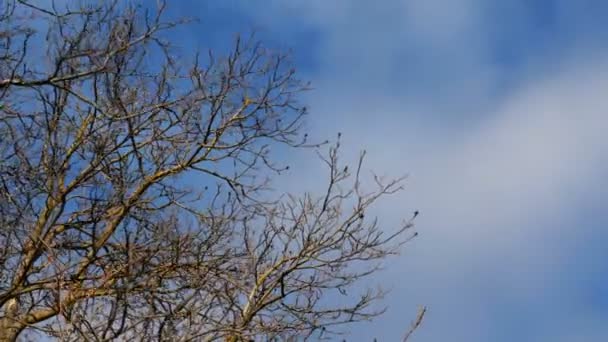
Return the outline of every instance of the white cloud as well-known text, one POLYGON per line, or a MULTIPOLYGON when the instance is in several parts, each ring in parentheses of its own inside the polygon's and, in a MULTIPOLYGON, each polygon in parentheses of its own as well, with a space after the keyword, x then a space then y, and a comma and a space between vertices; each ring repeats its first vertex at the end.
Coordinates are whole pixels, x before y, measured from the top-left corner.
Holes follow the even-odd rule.
MULTIPOLYGON (((385 222, 394 222, 396 215, 408 216, 415 208, 423 212, 418 222, 421 238, 408 247, 404 257, 390 266, 381 279, 394 289, 388 301, 393 307, 384 320, 357 331, 357 340, 375 336, 396 339, 404 328, 394 325, 407 318, 418 304, 429 304, 431 310, 419 341, 441 341, 451 336, 455 340, 484 341, 506 328, 496 321, 504 308, 510 310, 551 304, 552 296, 568 296, 568 290, 560 284, 565 260, 576 246, 576 228, 563 222, 575 222, 580 204, 580 189, 588 189, 601 178, 608 165, 608 141, 603 138, 608 129, 608 100, 603 92, 608 86, 608 65, 599 59, 578 56, 549 73, 531 76, 501 101, 485 106, 487 113, 474 113, 475 119, 464 125, 445 124, 429 103, 422 113, 403 105, 398 97, 379 97, 375 94, 349 96, 347 84, 336 78, 326 82, 311 100, 314 109, 313 124, 326 133, 342 131, 351 158, 359 147, 369 150, 371 168, 396 175, 406 171, 411 173, 405 193, 396 200, 386 201, 379 210, 385 222), (341 88, 340 94, 331 90, 341 88)), ((607 330, 600 325, 591 325, 590 336, 604 336, 607 330)), ((575 310, 572 315, 584 315, 580 308, 571 308, 577 303, 573 300, 566 301, 564 310, 575 310)), ((594 196, 606 199, 604 191, 596 189, 594 196)), ((565 341, 570 335, 556 325, 565 341)), ((560 320, 565 318, 558 314, 549 316, 560 320)), ((306 174, 311 175, 311 166, 307 166, 306 174)), ((542 329, 538 334, 550 334, 542 329)), ((311 181, 321 178, 308 176, 311 181)))
MULTIPOLYGON (((393 311, 389 322, 411 311, 406 309, 420 302, 429 303, 435 314, 429 316, 424 341, 444 340, 448 335, 445 325, 476 325, 460 331, 467 340, 478 340, 484 315, 500 310, 494 297, 506 298, 520 305, 535 305, 535 299, 547 293, 561 293, 559 267, 575 246, 576 229, 559 222, 575 218, 578 198, 571 195, 580 188, 587 188, 602 176, 608 161, 608 141, 603 137, 608 128, 608 101, 603 93, 608 86, 608 66, 595 60, 579 59, 553 75, 531 79, 466 129, 443 127, 441 121, 427 120, 409 122, 410 114, 400 106, 399 99, 358 98, 364 106, 325 99, 315 112, 319 126, 325 126, 327 131, 340 130, 345 133, 346 146, 368 148, 373 169, 382 171, 409 170, 412 175, 401 200, 383 203, 381 210, 384 219, 393 215, 406 215, 415 208, 420 208, 423 214, 417 224, 422 234, 402 260, 391 266, 383 281, 396 285, 393 296, 406 302, 393 311), (337 111, 354 120, 329 123, 337 111)), ((485 322, 487 330, 497 327, 497 322, 485 322)), ((332 93, 320 88, 321 97, 331 97, 332 93)))
MULTIPOLYGON (((535 55, 506 89, 499 87, 505 73, 488 61, 493 37, 487 33, 493 20, 486 15, 491 5, 477 0, 435 1, 410 0, 386 2, 381 6, 367 2, 276 2, 259 16, 268 26, 296 20, 324 31, 318 54, 321 65, 319 73, 310 75, 317 88, 308 98, 313 112, 309 125, 314 134, 324 138, 342 131, 348 159, 353 159, 360 147, 369 150, 369 166, 380 173, 411 174, 403 194, 382 203, 377 212, 387 224, 420 208, 422 214, 416 224, 422 236, 407 248, 403 257, 393 262, 379 280, 394 289, 388 300, 391 310, 377 322, 357 329, 356 340, 369 340, 373 335, 385 340, 398 340, 419 304, 427 304, 431 309, 416 341, 493 341, 500 336, 506 341, 517 340, 601 341, 608 333, 599 316, 580 305, 581 284, 569 279, 574 264, 568 258, 581 253, 581 240, 573 223, 581 221, 580 208, 588 204, 585 197, 606 202, 608 193, 595 187, 605 176, 608 166, 607 113, 608 65, 605 51, 573 46, 570 55, 535 55), (492 96, 499 88, 501 96, 492 96)), ((315 189, 324 171, 311 162, 312 154, 299 153, 292 163, 294 172, 286 178, 288 190, 315 189)), ((505 9, 513 18, 526 17, 524 2, 515 2, 505 9)), ((606 238, 606 234, 588 230, 591 237, 606 238)))

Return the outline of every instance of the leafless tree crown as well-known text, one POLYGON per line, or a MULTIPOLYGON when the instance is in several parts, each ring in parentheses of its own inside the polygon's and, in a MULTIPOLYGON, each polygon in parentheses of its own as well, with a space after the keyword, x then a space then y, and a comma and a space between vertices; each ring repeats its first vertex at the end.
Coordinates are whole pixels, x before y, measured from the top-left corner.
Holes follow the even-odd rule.
POLYGON ((366 193, 360 183, 361 161, 350 171, 338 162, 338 144, 331 147, 328 154, 320 154, 329 171, 326 191, 322 195, 284 196, 269 201, 268 177, 285 169, 272 161, 271 148, 281 145, 291 147, 309 146, 299 128, 306 111, 296 97, 309 86, 297 80, 286 56, 266 48, 252 39, 236 39, 227 54, 206 53, 195 56, 189 66, 175 51, 164 32, 181 23, 164 21, 162 2, 154 11, 116 1, 52 6, 43 1, 0 0, 0 340, 12 341, 29 336, 47 336, 63 341, 153 340, 166 341, 323 339, 341 331, 341 325, 371 318, 382 312, 372 305, 383 291, 350 292, 357 281, 375 272, 385 258, 413 235, 403 234, 411 225, 411 219, 387 233, 379 228, 376 220, 365 217, 366 211, 379 197, 400 190, 400 180, 390 181, 375 178, 375 189, 366 193))

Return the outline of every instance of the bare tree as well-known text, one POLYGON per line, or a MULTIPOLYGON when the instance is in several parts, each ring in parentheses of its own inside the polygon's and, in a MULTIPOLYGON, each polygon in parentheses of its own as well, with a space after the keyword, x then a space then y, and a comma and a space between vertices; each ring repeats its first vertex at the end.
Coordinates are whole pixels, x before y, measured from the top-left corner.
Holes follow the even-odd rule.
POLYGON ((286 169, 272 162, 271 147, 310 147, 299 128, 306 111, 296 97, 309 86, 297 80, 286 56, 265 48, 253 39, 237 39, 227 55, 196 55, 189 66, 175 52, 164 32, 181 23, 163 21, 164 3, 154 11, 115 2, 86 2, 78 6, 45 6, 24 0, 8 0, 0 3, 0 341, 14 341, 31 333, 68 341, 147 340, 173 341, 323 338, 342 332, 340 326, 374 317, 383 312, 372 305, 384 292, 377 290, 350 294, 357 282, 378 270, 381 261, 414 236, 403 233, 412 225, 411 219, 387 233, 379 228, 377 221, 364 216, 376 199, 399 190, 401 180, 374 179, 375 189, 366 193, 360 182, 363 155, 352 173, 338 161, 338 143, 320 156, 329 169, 328 187, 320 197, 283 195, 270 200, 269 177, 286 169))

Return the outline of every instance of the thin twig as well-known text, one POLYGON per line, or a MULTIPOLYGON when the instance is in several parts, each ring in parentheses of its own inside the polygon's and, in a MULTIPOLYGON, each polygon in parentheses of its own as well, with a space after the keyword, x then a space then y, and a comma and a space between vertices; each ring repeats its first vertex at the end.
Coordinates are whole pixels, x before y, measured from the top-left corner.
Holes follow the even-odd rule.
POLYGON ((404 337, 403 342, 406 342, 418 327, 419 327, 423 320, 425 314, 427 310, 427 306, 421 306, 419 310, 416 319, 413 321, 409 330, 404 337))

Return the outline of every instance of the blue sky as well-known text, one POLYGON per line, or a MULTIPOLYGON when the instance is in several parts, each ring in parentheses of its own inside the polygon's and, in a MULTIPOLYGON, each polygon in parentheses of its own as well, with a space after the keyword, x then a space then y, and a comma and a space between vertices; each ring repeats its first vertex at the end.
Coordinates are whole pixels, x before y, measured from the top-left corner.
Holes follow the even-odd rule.
MULTIPOLYGON (((390 306, 386 315, 373 322, 352 327, 349 341, 398 341, 421 303, 429 307, 428 316, 412 341, 608 341, 608 211, 608 140, 604 138, 608 125, 608 22, 608 1, 459 0, 309 1, 195 1, 171 2, 171 15, 193 15, 202 19, 200 23, 183 28, 171 38, 186 51, 192 47, 224 49, 234 33, 255 28, 263 40, 276 47, 293 49, 295 62, 302 78, 311 81, 315 89, 304 96, 312 111, 306 124, 312 135, 324 140, 342 131, 347 159, 365 148, 369 153, 369 167, 381 174, 395 175, 409 174, 404 193, 383 202, 376 212, 388 227, 418 208, 422 213, 416 224, 421 236, 405 248, 403 255, 386 263, 386 270, 373 280, 393 290, 384 303, 390 306)), ((323 170, 312 153, 302 152, 283 157, 293 166, 291 173, 277 180, 278 188, 296 192, 317 189, 323 170)))

